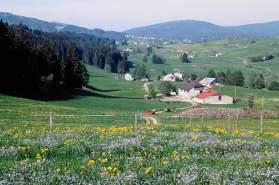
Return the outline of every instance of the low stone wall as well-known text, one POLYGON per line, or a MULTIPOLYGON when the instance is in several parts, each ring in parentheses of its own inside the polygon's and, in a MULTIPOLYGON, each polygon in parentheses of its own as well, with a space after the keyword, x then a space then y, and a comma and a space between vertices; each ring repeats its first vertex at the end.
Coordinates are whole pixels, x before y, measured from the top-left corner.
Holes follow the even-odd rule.
MULTIPOLYGON (((218 108, 199 108, 195 109, 191 109, 179 114, 174 116, 174 118, 184 117, 193 118, 198 118, 202 117, 203 114, 204 118, 219 118, 219 116, 225 118, 223 117, 228 117, 229 114, 231 118, 236 118, 238 113, 239 118, 240 117, 258 117, 258 119, 261 115, 261 110, 252 110, 238 109, 218 108)), ((275 112, 267 110, 265 110, 264 113, 264 117, 278 117, 278 114, 275 112)))

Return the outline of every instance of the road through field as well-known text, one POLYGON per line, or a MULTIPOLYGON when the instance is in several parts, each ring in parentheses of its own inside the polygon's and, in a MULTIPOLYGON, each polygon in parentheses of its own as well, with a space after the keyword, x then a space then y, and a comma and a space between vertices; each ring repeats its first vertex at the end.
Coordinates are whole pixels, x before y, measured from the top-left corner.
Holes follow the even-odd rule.
MULTIPOLYGON (((261 70, 265 70, 271 74, 271 75, 275 77, 279 77, 279 74, 275 73, 275 72, 268 68, 262 67, 255 65, 254 65, 250 67, 261 70)), ((247 60, 242 58, 227 57, 225 58, 231 58, 238 59, 243 61, 243 65, 246 67, 250 66, 249 65, 247 60)))
POLYGON ((152 82, 148 82, 143 85, 144 89, 148 94, 149 92, 149 90, 148 85, 152 82))
POLYGON ((144 120, 146 120, 146 124, 150 124, 150 119, 152 121, 154 125, 157 125, 158 123, 157 119, 156 119, 152 117, 143 117, 144 120))

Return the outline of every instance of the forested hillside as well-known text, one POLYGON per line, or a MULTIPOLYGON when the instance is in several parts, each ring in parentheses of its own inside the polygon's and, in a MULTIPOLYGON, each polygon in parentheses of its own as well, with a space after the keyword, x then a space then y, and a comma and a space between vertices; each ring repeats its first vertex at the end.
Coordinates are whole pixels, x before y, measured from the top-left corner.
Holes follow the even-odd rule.
POLYGON ((175 21, 136 28, 125 31, 126 34, 137 36, 146 36, 150 37, 171 39, 180 40, 186 39, 189 40, 200 41, 204 40, 211 41, 222 39, 230 37, 255 38, 271 37, 275 37, 279 36, 279 21, 272 22, 259 24, 255 24, 239 26, 230 26, 232 27, 224 26, 219 26, 211 23, 200 21, 188 20, 183 21, 175 21))
POLYGON ((7 22, 11 25, 17 25, 21 23, 28 26, 31 29, 38 30, 46 32, 66 32, 85 33, 91 35, 118 40, 120 41, 125 40, 125 34, 120 32, 109 31, 105 31, 101 29, 95 28, 97 29, 89 29, 67 24, 54 22, 50 22, 39 20, 34 18, 30 18, 22 16, 15 15, 8 13, 0 12, 0 20, 3 20, 3 22, 7 22))
POLYGON ((83 86, 87 84, 89 76, 85 67, 82 62, 97 66, 102 69, 106 69, 107 72, 119 72, 124 73, 128 71, 127 56, 122 57, 118 50, 109 46, 115 42, 108 39, 100 38, 89 35, 66 32, 60 33, 46 33, 36 30, 34 31, 21 24, 11 27, 0 20, 0 47, 2 55, 0 74, 1 92, 10 93, 30 92, 34 93, 39 92, 43 92, 47 93, 60 91, 63 88, 74 88, 83 86))

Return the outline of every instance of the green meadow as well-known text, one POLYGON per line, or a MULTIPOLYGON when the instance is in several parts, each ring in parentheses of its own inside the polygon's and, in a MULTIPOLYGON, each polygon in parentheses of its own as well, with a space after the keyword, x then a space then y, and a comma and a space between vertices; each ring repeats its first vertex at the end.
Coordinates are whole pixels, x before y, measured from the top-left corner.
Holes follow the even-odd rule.
MULTIPOLYGON (((219 125, 217 118, 204 118, 203 126, 201 118, 193 118, 191 126, 189 118, 172 119, 173 116, 186 110, 181 108, 190 107, 191 103, 169 102, 161 102, 143 99, 145 92, 143 86, 145 82, 137 81, 131 82, 124 80, 124 75, 108 73, 95 67, 86 65, 90 76, 90 81, 87 89, 73 91, 71 96, 58 100, 34 100, 0 94, 0 184, 140 184, 279 184, 278 175, 279 123, 278 118, 264 118, 263 133, 260 132, 260 118, 240 118, 236 127, 236 119, 230 119, 230 133, 228 133, 228 118, 222 118, 219 125), (137 117, 137 128, 135 128, 135 114, 155 109, 160 111, 167 107, 171 108, 171 112, 149 116, 157 119, 158 125, 151 124, 147 125, 141 117, 137 117), (53 112, 53 130, 50 132, 50 112, 53 112)), ((242 70, 245 77, 254 72, 261 73, 252 66, 260 66, 269 68, 276 72, 279 68, 276 64, 277 58, 264 63, 249 64, 253 68, 246 68, 240 58, 247 59, 251 56, 258 55, 264 52, 275 53, 277 48, 271 46, 271 42, 277 39, 261 39, 252 44, 247 40, 228 41, 224 40, 211 43, 185 44, 168 45, 161 49, 153 48, 154 53, 161 55, 167 60, 166 64, 151 64, 151 55, 145 65, 153 80, 164 71, 171 72, 175 69, 179 69, 184 72, 201 74, 206 75, 208 69, 213 68, 216 72, 230 70, 242 70), (187 64, 182 64, 179 58, 180 54, 186 51, 199 55, 187 64), (224 57, 216 58, 211 56, 215 51, 223 53, 224 57), (236 44, 247 48, 239 48, 236 44)), ((254 109, 260 109, 263 96, 265 100, 265 109, 278 112, 274 99, 279 98, 279 91, 257 90, 237 86, 237 102, 232 105, 199 105, 202 107, 245 108, 245 95, 252 92, 255 96, 254 109)), ((144 53, 139 54, 130 54, 129 59, 131 66, 130 72, 133 73, 134 67, 138 64, 142 65, 144 53)), ((235 96, 234 87, 228 86, 222 86, 220 91, 233 97, 235 96)), ((264 76, 268 81, 276 79, 263 69, 264 76)), ((185 82, 173 82, 176 88, 185 82)), ((158 82, 152 81, 154 88, 158 88, 158 82)), ((219 90, 219 86, 213 89, 219 90)), ((125 46, 119 47, 125 49, 125 46)))
MULTIPOLYGON (((148 58, 149 61, 145 64, 151 76, 155 78, 162 73, 163 70, 170 73, 177 69, 181 70, 181 72, 194 73, 205 75, 209 69, 214 69, 216 72, 221 71, 232 70, 230 71, 240 70, 244 73, 246 78, 252 73, 262 73, 267 81, 274 80, 274 77, 269 72, 264 69, 259 69, 256 67, 264 67, 269 69, 278 74, 279 72, 278 58, 276 57, 279 50, 278 46, 272 46, 272 42, 279 42, 279 39, 275 38, 270 38, 266 39, 255 39, 255 43, 251 44, 249 40, 242 39, 230 40, 222 40, 213 42, 209 42, 188 44, 181 44, 163 45, 163 48, 158 49, 153 46, 153 52, 162 56, 167 60, 166 64, 151 64, 152 53, 148 58), (248 61, 249 69, 244 65, 242 59, 247 60, 251 57, 265 54, 266 53, 273 54, 275 58, 266 62, 252 63, 248 61), (179 58, 182 53, 187 52, 190 54, 188 54, 198 58, 190 59, 190 63, 182 64, 179 58), (215 58, 215 52, 222 53, 223 57, 215 58)), ((137 64, 141 65, 144 63, 142 60, 146 52, 143 53, 131 54, 129 60, 132 62, 134 67, 137 64)), ((135 49, 139 46, 143 51, 147 50, 145 46, 140 46, 130 45, 128 46, 119 46, 119 49, 125 49, 130 48, 135 49)))

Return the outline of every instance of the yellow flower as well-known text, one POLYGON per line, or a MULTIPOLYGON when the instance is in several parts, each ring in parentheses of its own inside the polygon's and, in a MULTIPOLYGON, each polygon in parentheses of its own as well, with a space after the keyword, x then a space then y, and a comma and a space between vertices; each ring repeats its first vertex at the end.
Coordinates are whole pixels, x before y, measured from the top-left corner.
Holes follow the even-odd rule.
POLYGON ((37 159, 41 159, 41 155, 39 154, 37 154, 36 157, 37 159))
POLYGON ((164 166, 167 162, 165 161, 163 161, 164 166))
POLYGON ((59 172, 61 170, 59 168, 55 171, 59 172))
POLYGON ((193 140, 197 140, 197 136, 193 136, 192 139, 193 140))
POLYGON ((88 165, 94 164, 96 162, 93 160, 89 160, 88 165))
POLYGON ((175 151, 172 153, 174 157, 179 153, 176 151, 175 151))
POLYGON ((270 162, 270 160, 267 160, 267 164, 271 163, 270 162))
POLYGON ((85 166, 81 166, 82 169, 85 169, 85 166))
POLYGON ((110 171, 112 170, 112 167, 110 167, 106 168, 110 171))
POLYGON ((116 166, 113 170, 114 173, 117 169, 116 166))
POLYGON ((152 167, 150 167, 146 169, 145 174, 149 173, 152 169, 152 167))

